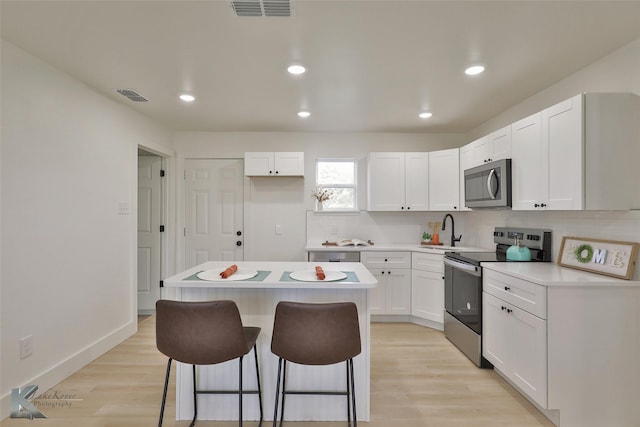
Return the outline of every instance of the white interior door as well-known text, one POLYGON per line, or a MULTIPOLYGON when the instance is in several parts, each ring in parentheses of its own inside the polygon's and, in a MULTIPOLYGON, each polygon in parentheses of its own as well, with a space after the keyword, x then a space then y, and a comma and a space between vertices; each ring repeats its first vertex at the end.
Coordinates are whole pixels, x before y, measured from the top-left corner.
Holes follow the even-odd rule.
POLYGON ((138 156, 138 291, 138 310, 143 313, 155 309, 155 303, 160 297, 161 255, 161 237, 160 233, 161 217, 161 170, 162 158, 158 156, 138 156))
POLYGON ((189 268, 207 261, 241 261, 244 257, 243 244, 244 240, 243 221, 243 159, 186 159, 185 165, 185 267, 189 268))

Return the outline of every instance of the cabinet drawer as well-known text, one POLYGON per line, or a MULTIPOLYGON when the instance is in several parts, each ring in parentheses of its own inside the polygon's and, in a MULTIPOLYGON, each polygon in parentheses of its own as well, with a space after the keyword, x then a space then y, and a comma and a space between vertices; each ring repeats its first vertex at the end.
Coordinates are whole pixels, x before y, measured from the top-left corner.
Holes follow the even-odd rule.
POLYGON ((543 319, 546 319, 546 287, 501 273, 484 269, 483 272, 483 290, 517 307, 543 319))
POLYGON ((424 271, 428 271, 438 273, 444 273, 444 267, 443 260, 444 256, 439 254, 421 253, 414 252, 412 255, 412 262, 411 264, 413 269, 424 271))
POLYGON ((368 268, 411 268, 411 252, 381 252, 363 251, 361 254, 361 262, 368 268))

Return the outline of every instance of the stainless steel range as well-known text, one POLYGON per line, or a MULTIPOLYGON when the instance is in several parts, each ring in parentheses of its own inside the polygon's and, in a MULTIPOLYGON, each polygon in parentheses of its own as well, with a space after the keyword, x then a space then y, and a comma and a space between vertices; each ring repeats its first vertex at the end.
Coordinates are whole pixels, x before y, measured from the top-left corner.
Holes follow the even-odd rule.
POLYGON ((479 367, 492 367, 492 365, 482 357, 482 262, 524 262, 507 260, 507 254, 509 248, 518 242, 522 249, 527 248, 533 262, 551 262, 551 230, 542 229, 495 227, 494 234, 495 252, 446 252, 444 257, 445 269, 445 299, 444 328, 445 336, 479 367))

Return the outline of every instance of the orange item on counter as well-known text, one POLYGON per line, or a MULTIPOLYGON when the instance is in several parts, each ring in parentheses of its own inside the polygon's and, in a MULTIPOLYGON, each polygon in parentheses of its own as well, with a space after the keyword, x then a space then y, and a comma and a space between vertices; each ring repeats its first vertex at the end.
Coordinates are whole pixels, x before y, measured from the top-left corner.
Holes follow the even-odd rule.
POLYGON ((227 278, 236 272, 237 272, 238 268, 237 265, 233 264, 222 272, 220 274, 221 278, 227 278))
POLYGON ((432 238, 432 242, 435 244, 438 244, 439 242, 439 234, 435 233, 437 234, 433 234, 432 238))
POLYGON ((322 268, 323 267, 317 266, 315 268, 316 271, 316 275, 319 280, 324 280, 326 276, 322 268))

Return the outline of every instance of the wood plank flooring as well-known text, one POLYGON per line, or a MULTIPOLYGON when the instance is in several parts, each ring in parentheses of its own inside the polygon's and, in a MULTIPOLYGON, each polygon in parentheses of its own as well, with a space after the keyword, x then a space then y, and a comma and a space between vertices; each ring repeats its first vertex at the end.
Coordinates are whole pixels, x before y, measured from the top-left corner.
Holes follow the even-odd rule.
MULTIPOLYGON (((459 426, 474 427, 516 426, 521 427, 554 426, 492 370, 479 370, 451 344, 441 332, 415 325, 399 323, 373 323, 371 329, 372 355, 371 378, 371 422, 361 424, 371 427, 455 427, 459 426)), ((140 320, 138 333, 45 393, 45 399, 38 399, 34 402, 48 418, 34 421, 38 426, 69 427, 146 427, 156 425, 159 409, 167 359, 157 351, 155 345, 155 317, 147 317, 140 320)), ((175 377, 172 377, 164 423, 168 427, 187 427, 188 421, 175 422, 175 377)), ((347 422, 284 422, 285 427, 345 427, 347 422)), ((237 422, 197 421, 196 427, 225 427, 238 426, 237 422)), ((8 418, 0 422, 1 427, 24 427, 31 422, 8 418)), ((257 422, 245 422, 244 426, 256 426, 257 422)), ((271 408, 274 402, 265 402, 265 408, 271 408)), ((246 405, 251 404, 252 398, 246 397, 246 405)))

